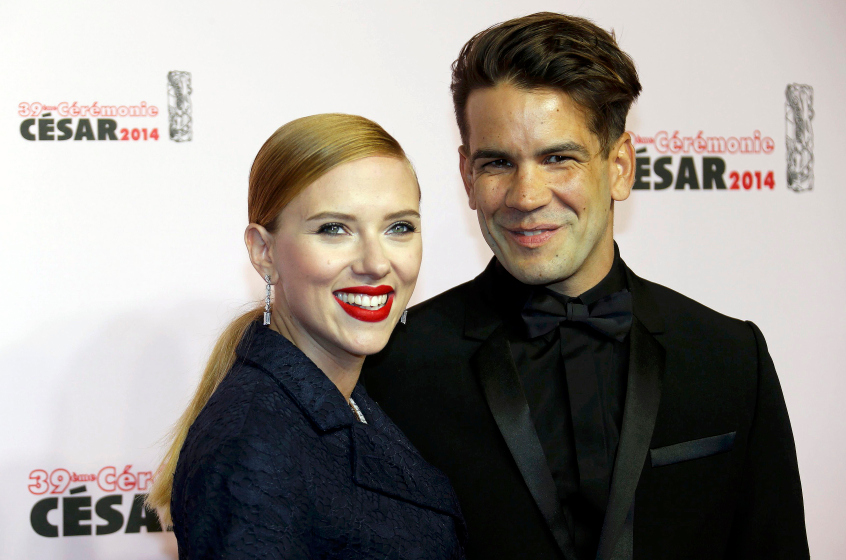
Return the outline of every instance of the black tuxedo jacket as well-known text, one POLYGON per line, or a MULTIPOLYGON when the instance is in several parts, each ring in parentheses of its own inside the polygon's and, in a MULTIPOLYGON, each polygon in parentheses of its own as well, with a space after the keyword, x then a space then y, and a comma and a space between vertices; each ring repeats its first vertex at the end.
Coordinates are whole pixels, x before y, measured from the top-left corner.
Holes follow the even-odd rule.
MULTIPOLYGON (((633 295, 634 320, 630 333, 630 360, 623 422, 597 559, 762 558, 808 558, 802 496, 793 438, 782 393, 763 336, 754 324, 726 317, 664 287, 638 278, 626 267, 627 282, 633 295)), ((364 377, 367 389, 431 464, 446 472, 455 487, 469 531, 468 559, 574 559, 572 537, 562 519, 561 505, 532 421, 496 303, 483 295, 493 275, 493 262, 479 277, 410 309, 407 325, 399 325, 384 352, 366 359, 364 377)))

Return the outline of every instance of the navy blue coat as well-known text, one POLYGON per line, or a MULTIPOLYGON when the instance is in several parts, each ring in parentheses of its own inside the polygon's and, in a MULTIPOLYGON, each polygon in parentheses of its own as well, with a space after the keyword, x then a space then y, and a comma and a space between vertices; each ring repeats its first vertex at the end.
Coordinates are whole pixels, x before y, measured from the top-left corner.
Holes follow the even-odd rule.
POLYGON ((238 346, 236 362, 191 427, 179 457, 173 485, 171 511, 181 559, 278 558, 361 558, 444 559, 463 558, 464 525, 454 492, 444 474, 427 463, 359 384, 351 394, 369 423, 358 422, 338 389, 307 356, 279 334, 254 322, 238 346))

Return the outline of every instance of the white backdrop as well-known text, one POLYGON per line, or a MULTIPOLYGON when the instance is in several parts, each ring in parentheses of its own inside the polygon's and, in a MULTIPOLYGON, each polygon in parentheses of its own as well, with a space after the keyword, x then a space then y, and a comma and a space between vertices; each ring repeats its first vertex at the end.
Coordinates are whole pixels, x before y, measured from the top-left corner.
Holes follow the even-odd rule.
POLYGON ((727 189, 640 189, 617 208, 617 238, 625 261, 641 276, 663 283, 729 315, 754 320, 763 330, 780 375, 796 438, 812 555, 816 559, 838 559, 846 548, 842 504, 846 502, 845 445, 846 267, 843 172, 846 80, 846 9, 840 1, 583 2, 534 0, 253 2, 5 2, 0 9, 0 320, 0 548, 5 559, 175 559, 172 534, 149 531, 130 506, 158 461, 157 442, 185 406, 215 336, 236 311, 263 296, 262 283, 249 265, 241 236, 246 223, 246 183, 251 160, 270 132, 293 118, 320 112, 350 112, 373 118, 401 141, 417 168, 423 190, 425 256, 415 302, 475 276, 490 257, 464 196, 457 171, 457 136, 448 89, 451 63, 468 37, 496 22, 544 9, 583 15, 616 32, 621 45, 637 63, 644 90, 627 126, 645 141, 638 145, 649 184, 660 181, 655 161, 664 156, 675 186, 681 166, 692 165, 702 185, 704 157, 721 158, 727 189), (813 86, 814 189, 797 194, 786 187, 785 87, 793 83, 813 86), (85 137, 82 115, 59 114, 76 101, 78 106, 156 106, 157 116, 111 116, 128 140, 26 140, 20 129, 34 102, 48 107, 53 123, 23 128, 38 136, 60 135, 58 119, 71 118, 72 133, 85 137), (168 71, 191 72, 192 141, 174 142, 168 138, 168 71), (662 136, 697 137, 772 138, 772 153, 700 153, 693 142, 674 151, 662 136), (754 172, 773 172, 774 186, 757 189, 754 172), (57 531, 58 537, 39 536, 35 529, 57 531), (730 172, 738 172, 738 189, 732 190, 730 172), (752 189, 743 188, 743 173, 748 171, 752 189))

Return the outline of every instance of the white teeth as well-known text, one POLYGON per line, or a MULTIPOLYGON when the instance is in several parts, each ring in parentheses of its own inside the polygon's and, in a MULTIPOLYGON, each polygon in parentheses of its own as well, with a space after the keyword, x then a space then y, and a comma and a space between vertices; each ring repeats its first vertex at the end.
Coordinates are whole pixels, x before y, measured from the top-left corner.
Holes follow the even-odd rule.
POLYGON ((371 310, 375 310, 385 306, 389 298, 388 294, 369 296, 368 295, 354 294, 341 291, 335 292, 335 296, 344 303, 356 305, 371 310))
POLYGON ((520 235, 525 236, 531 236, 543 234, 544 230, 538 230, 536 231, 527 231, 519 232, 520 235))

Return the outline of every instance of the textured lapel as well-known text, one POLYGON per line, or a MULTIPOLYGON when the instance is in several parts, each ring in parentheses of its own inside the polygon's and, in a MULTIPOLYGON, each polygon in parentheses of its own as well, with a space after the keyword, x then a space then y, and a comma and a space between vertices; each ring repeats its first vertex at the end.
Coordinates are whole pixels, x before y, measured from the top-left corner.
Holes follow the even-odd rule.
POLYGON ((650 445, 661 396, 661 387, 665 366, 665 351, 654 335, 664 331, 657 305, 651 296, 646 284, 626 267, 628 284, 633 296, 633 308, 634 318, 631 330, 629 371, 623 421, 612 479, 610 495, 596 560, 616 560, 631 559, 633 552, 633 525, 635 493, 650 445))
POLYGON ((463 528, 463 521, 457 500, 446 476, 423 459, 406 438, 369 396, 359 383, 351 394, 369 422, 365 425, 357 421, 342 394, 327 376, 304 354, 283 336, 256 322, 251 324, 236 350, 239 359, 267 372, 292 399, 320 433, 327 434, 349 427, 352 462, 352 478, 357 485, 424 507, 455 516, 463 528))
POLYGON ((530 492, 564 556, 569 560, 576 560, 573 538, 568 529, 554 482, 532 420, 524 392, 511 353, 510 344, 506 335, 502 317, 496 312, 497 308, 489 303, 492 297, 492 279, 496 259, 492 259, 485 271, 475 279, 468 293, 464 333, 466 337, 481 341, 481 345, 471 358, 470 364, 481 383, 488 406, 530 492))
POLYGON ((405 501, 453 516, 463 524, 459 505, 448 479, 440 470, 428 464, 399 430, 367 395, 359 384, 352 396, 367 418, 368 424, 354 423, 351 432, 353 463, 353 479, 358 485, 405 501))
POLYGON ((239 359, 268 373, 274 380, 292 399, 312 423, 323 433, 342 427, 352 425, 356 420, 343 395, 326 375, 296 346, 280 334, 257 322, 252 322, 236 349, 236 354, 239 359))

